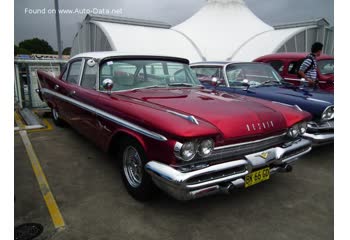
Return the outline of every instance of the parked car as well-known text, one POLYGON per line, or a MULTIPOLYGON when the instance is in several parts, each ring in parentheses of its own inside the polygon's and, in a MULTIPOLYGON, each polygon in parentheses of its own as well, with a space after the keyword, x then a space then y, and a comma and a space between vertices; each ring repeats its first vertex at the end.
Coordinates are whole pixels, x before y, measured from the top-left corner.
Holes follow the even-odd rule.
POLYGON ((259 98, 272 101, 276 103, 287 104, 301 109, 310 112, 313 116, 312 120, 308 124, 307 132, 303 136, 311 140, 315 146, 334 142, 334 95, 328 92, 311 88, 300 88, 285 81, 270 65, 262 63, 256 63, 244 62, 240 63, 224 62, 203 62, 191 64, 191 68, 195 71, 197 77, 207 88, 259 98), (214 84, 212 81, 214 77, 214 84))
POLYGON ((59 77, 54 77, 50 74, 38 70, 40 82, 38 92, 52 110, 53 120, 58 126, 66 122, 106 151, 112 151, 121 165, 120 169, 122 178, 128 192, 137 200, 145 200, 153 196, 155 185, 177 199, 187 200, 219 192, 230 192, 233 188, 247 187, 268 179, 272 173, 292 171, 291 163, 311 150, 311 142, 301 138, 301 134, 306 131, 306 122, 311 119, 311 115, 304 111, 258 99, 208 90, 203 87, 190 69, 188 60, 176 57, 139 55, 126 55, 111 51, 78 54, 70 60, 59 77))
MULTIPOLYGON (((284 79, 289 82, 297 86, 301 85, 300 84, 301 80, 297 73, 303 61, 309 53, 295 53, 290 52, 286 53, 279 53, 267 55, 258 58, 253 61, 256 62, 261 62, 268 63, 275 68, 284 79)), ((334 57, 329 55, 322 55, 317 58, 318 67, 318 71, 319 87, 324 90, 332 92, 334 91, 334 57)))

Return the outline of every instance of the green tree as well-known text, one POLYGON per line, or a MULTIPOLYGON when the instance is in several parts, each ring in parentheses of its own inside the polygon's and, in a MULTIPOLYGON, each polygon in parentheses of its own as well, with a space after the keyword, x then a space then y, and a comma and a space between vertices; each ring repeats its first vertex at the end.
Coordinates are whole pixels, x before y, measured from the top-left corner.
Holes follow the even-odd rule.
POLYGON ((21 42, 20 42, 18 46, 20 49, 24 49, 28 51, 33 54, 54 54, 54 51, 47 41, 43 40, 43 39, 34 38, 32 39, 25 40, 21 42))
POLYGON ((31 53, 31 52, 25 49, 21 48, 16 45, 14 45, 14 55, 22 54, 26 54, 30 55, 31 53))
POLYGON ((62 55, 70 55, 71 49, 71 47, 67 47, 63 50, 62 55))

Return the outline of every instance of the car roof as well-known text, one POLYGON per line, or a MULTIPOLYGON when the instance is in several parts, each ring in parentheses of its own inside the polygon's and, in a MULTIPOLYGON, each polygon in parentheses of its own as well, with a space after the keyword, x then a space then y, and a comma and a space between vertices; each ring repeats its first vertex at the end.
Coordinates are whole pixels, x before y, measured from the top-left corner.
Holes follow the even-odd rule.
POLYGON ((71 60, 79 58, 92 58, 100 60, 107 58, 120 57, 136 57, 134 58, 141 57, 160 58, 169 59, 189 64, 189 60, 184 58, 175 56, 160 55, 148 54, 132 53, 113 51, 102 51, 98 52, 90 52, 80 53, 74 56, 69 60, 71 60))
MULTIPOLYGON (((294 58, 299 59, 304 58, 310 53, 306 52, 281 52, 283 53, 278 53, 265 55, 258 58, 253 61, 264 59, 279 59, 290 58, 294 58)), ((330 55, 322 54, 321 56, 316 59, 334 59, 334 57, 330 55)))
POLYGON ((198 62, 190 64, 190 66, 220 66, 224 66, 230 64, 263 64, 265 63, 257 62, 249 62, 231 61, 224 61, 216 62, 212 61, 208 61, 206 62, 198 62))
POLYGON ((228 61, 205 61, 203 62, 199 62, 191 63, 191 66, 200 65, 209 65, 222 66, 232 62, 228 61))

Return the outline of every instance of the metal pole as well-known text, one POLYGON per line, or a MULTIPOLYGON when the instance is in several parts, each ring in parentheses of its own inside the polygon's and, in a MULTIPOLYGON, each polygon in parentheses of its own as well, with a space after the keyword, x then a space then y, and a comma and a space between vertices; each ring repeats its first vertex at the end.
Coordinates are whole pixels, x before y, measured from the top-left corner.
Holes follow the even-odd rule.
POLYGON ((58 47, 58 53, 59 59, 62 59, 62 48, 61 35, 60 24, 59 11, 58 0, 54 0, 55 5, 55 9, 56 23, 57 41, 58 47))

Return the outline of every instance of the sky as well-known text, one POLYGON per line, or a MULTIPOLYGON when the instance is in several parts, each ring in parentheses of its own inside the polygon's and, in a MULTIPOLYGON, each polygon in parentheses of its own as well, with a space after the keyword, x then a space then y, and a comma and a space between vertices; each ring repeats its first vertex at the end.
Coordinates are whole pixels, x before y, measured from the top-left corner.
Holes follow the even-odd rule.
MULTIPOLYGON (((184 21, 191 16, 206 4, 206 0, 101 0, 59 0, 59 7, 63 10, 74 11, 74 13, 64 13, 60 14, 61 32, 63 44, 63 48, 72 46, 74 36, 79 29, 79 25, 85 17, 87 11, 98 10, 102 12, 113 11, 118 16, 160 21, 175 25, 184 21)), ((249 8, 261 19, 268 24, 273 25, 310 20, 320 18, 325 18, 332 26, 334 23, 334 0, 244 0, 249 8)), ((55 17, 51 10, 54 9, 54 0, 15 0, 14 9, 14 18, 15 44, 25 39, 30 39, 35 37, 43 39, 49 42, 52 47, 57 50, 57 43, 55 17)))

